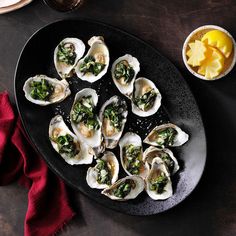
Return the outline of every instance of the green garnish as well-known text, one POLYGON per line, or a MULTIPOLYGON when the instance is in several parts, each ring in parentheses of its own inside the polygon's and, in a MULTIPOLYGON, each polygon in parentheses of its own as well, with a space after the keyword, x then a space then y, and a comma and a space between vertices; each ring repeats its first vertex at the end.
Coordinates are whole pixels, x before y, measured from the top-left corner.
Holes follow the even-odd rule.
POLYGON ((138 175, 140 171, 140 168, 142 164, 141 155, 141 146, 135 146, 132 144, 130 144, 123 147, 123 152, 127 161, 127 171, 134 175, 138 175))
POLYGON ((136 186, 134 181, 130 179, 128 179, 126 180, 119 185, 114 191, 114 195, 119 198, 125 198, 135 186, 136 186))
POLYGON ((164 189, 167 183, 168 183, 168 179, 165 174, 164 172, 161 172, 159 176, 156 178, 152 180, 151 179, 150 188, 151 191, 155 191, 159 194, 161 194, 165 191, 164 189))
POLYGON ((121 60, 123 61, 118 62, 115 67, 114 74, 116 79, 119 80, 123 79, 126 84, 127 84, 133 79, 135 72, 133 69, 126 60, 121 60))
POLYGON ((76 57, 76 54, 74 45, 71 43, 60 43, 58 46, 57 56, 57 60, 60 62, 63 62, 69 65, 74 65, 76 57))
POLYGON ((72 115, 72 121, 76 123, 78 123, 83 122, 88 129, 93 130, 97 130, 101 127, 100 126, 94 111, 94 106, 92 98, 92 96, 86 96, 88 97, 83 97, 78 101, 75 103, 73 107, 71 117, 72 115))
POLYGON ((96 76, 105 68, 105 64, 97 62, 96 62, 94 57, 92 56, 88 56, 83 60, 85 61, 81 63, 79 67, 80 72, 84 73, 82 74, 90 73, 94 74, 96 76))
POLYGON ((153 90, 155 89, 151 89, 151 90, 147 92, 141 96, 140 97, 136 97, 134 100, 134 104, 142 110, 145 111, 149 110, 154 104, 155 100, 157 96, 157 93, 153 90))
POLYGON ((65 154, 69 157, 72 158, 77 155, 79 151, 77 150, 76 145, 72 136, 68 134, 67 134, 63 136, 58 136, 55 141, 56 141, 57 145, 58 145, 58 149, 60 154, 65 154))
POLYGON ((174 163, 173 159, 168 155, 170 154, 165 153, 161 153, 160 158, 164 161, 168 168, 171 174, 173 172, 175 163, 174 163))
POLYGON ((30 82, 30 86, 31 90, 30 94, 33 99, 41 100, 46 101, 48 101, 50 97, 54 90, 54 89, 53 85, 48 82, 47 80, 43 79, 40 80, 42 81, 34 81, 30 82))
POLYGON ((118 101, 119 102, 114 102, 110 104, 105 108, 104 113, 104 118, 109 119, 111 123, 112 126, 119 132, 121 130, 123 121, 126 118, 123 115, 124 110, 126 109, 123 103, 118 101))
POLYGON ((163 147, 168 146, 172 146, 174 142, 174 140, 177 134, 177 132, 174 128, 168 127, 170 128, 165 128, 161 130, 158 130, 156 134, 156 142, 159 146, 163 147))
POLYGON ((109 167, 108 168, 108 163, 105 161, 101 159, 98 159, 97 162, 96 168, 98 171, 97 182, 100 184, 104 184, 111 185, 111 171, 109 167))

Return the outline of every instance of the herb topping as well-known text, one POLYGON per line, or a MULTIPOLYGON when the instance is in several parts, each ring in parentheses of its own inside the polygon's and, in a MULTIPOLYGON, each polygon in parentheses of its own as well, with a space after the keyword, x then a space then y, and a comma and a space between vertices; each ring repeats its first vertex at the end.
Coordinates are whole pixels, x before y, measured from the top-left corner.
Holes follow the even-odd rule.
POLYGON ((165 191, 164 189, 167 183, 168 183, 168 179, 165 174, 164 172, 161 172, 159 176, 151 181, 150 185, 150 189, 151 191, 155 191, 159 194, 161 194, 165 191))
POLYGON ((60 43, 58 46, 57 56, 57 60, 60 62, 63 62, 69 65, 74 65, 76 57, 76 54, 74 45, 71 43, 60 43))
POLYGON ((55 140, 58 146, 59 152, 61 154, 65 154, 69 157, 72 158, 77 155, 79 151, 77 150, 76 145, 72 136, 68 134, 67 134, 63 136, 58 136, 55 140))
POLYGON ((132 144, 130 144, 123 147, 123 152, 125 155, 126 160, 127 164, 127 171, 134 175, 135 175, 139 174, 141 165, 142 165, 141 156, 141 146, 135 146, 132 144))
POLYGON ((165 153, 161 153, 160 158, 164 161, 168 168, 171 174, 173 172, 174 166, 175 164, 173 160, 169 155, 170 154, 165 153))
POLYGON ((86 96, 88 97, 83 97, 78 101, 74 104, 72 111, 72 121, 75 121, 73 122, 78 123, 83 122, 88 129, 93 130, 97 130, 101 127, 100 126, 94 111, 94 107, 93 103, 92 96, 86 96))
POLYGON ((46 101, 48 101, 54 90, 54 89, 53 85, 48 82, 47 80, 43 79, 40 80, 42 81, 34 81, 30 82, 30 87, 31 89, 30 96, 34 99, 46 101))
POLYGON ((97 182, 100 184, 104 184, 111 185, 111 169, 109 167, 109 163, 108 163, 105 161, 101 159, 98 159, 97 162, 96 168, 98 171, 97 182))
POLYGON ((127 179, 118 186, 117 187, 114 191, 114 195, 119 198, 124 198, 129 194, 131 190, 135 188, 136 186, 134 181, 130 179, 127 179))
POLYGON ((133 78, 135 73, 133 69, 126 60, 121 60, 123 61, 118 62, 115 67, 114 74, 116 79, 121 81, 123 80, 127 85, 133 78))
POLYGON ((79 68, 80 72, 84 73, 82 74, 90 73, 94 74, 96 76, 105 68, 105 64, 98 62, 96 62, 95 58, 92 56, 88 56, 83 60, 85 61, 81 63, 79 68))
POLYGON ((156 133, 156 142, 159 146, 163 147, 168 146, 172 146, 174 142, 174 140, 177 134, 177 132, 174 128, 170 127, 160 130, 159 129, 156 133))
POLYGON ((154 104, 155 100, 157 96, 157 93, 153 90, 155 89, 151 89, 151 90, 147 92, 141 96, 140 97, 136 97, 134 100, 134 104, 142 110, 145 111, 149 110, 154 104))
POLYGON ((119 102, 114 102, 110 104, 105 108, 104 113, 104 118, 110 120, 112 126, 119 132, 121 130, 122 126, 122 121, 126 118, 123 115, 125 108, 124 104, 122 102, 118 101, 119 102))

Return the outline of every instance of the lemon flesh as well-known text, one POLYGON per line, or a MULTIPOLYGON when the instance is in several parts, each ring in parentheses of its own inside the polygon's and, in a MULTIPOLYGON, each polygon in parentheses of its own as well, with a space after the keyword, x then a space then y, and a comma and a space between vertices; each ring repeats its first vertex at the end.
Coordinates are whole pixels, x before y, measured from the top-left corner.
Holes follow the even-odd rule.
POLYGON ((225 33, 219 30, 213 30, 208 32, 202 37, 201 41, 206 43, 208 45, 216 48, 220 50, 223 55, 227 58, 229 58, 233 48, 233 43, 231 38, 225 33))
POLYGON ((196 66, 200 66, 202 62, 206 59, 206 53, 207 49, 205 43, 202 42, 198 40, 194 40, 196 41, 188 44, 188 45, 190 49, 186 53, 189 58, 187 62, 190 65, 194 67, 196 66))
POLYGON ((213 79, 219 75, 222 71, 224 67, 224 57, 220 51, 213 47, 209 46, 207 49, 207 56, 205 62, 204 60, 200 66, 199 65, 198 73, 205 76, 208 79, 213 79))

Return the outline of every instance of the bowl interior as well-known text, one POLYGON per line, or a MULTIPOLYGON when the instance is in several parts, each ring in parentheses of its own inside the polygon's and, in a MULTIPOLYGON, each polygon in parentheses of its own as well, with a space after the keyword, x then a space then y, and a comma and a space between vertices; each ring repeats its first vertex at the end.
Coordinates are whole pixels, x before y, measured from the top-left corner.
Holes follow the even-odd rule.
POLYGON ((222 28, 218 26, 212 25, 205 25, 207 26, 202 26, 196 29, 192 32, 189 35, 186 39, 183 46, 182 54, 184 62, 185 65, 190 72, 195 76, 201 79, 209 81, 216 80, 221 78, 227 75, 233 68, 235 64, 236 60, 236 56, 235 52, 236 46, 235 41, 231 34, 229 32, 222 28), (198 67, 194 67, 190 66, 187 62, 187 57, 186 52, 190 49, 189 44, 190 43, 196 41, 194 40, 199 40, 208 32, 212 30, 219 30, 227 34, 231 39, 233 43, 233 49, 231 54, 229 58, 225 58, 225 62, 223 71, 216 77, 212 79, 208 79, 204 76, 197 73, 198 67))

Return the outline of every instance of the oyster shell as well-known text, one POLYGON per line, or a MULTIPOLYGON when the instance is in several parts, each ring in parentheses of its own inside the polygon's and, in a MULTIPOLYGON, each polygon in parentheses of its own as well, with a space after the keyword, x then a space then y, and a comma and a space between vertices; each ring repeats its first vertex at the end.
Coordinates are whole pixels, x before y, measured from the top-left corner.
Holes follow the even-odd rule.
POLYGON ((121 93, 129 98, 132 96, 135 78, 140 70, 140 64, 137 59, 131 55, 127 54, 115 60, 111 68, 112 78, 116 86, 121 93))
POLYGON ((79 138, 81 140, 85 142, 91 147, 93 148, 97 148, 101 146, 102 138, 101 127, 101 123, 97 115, 96 115, 94 110, 97 104, 98 100, 98 96, 95 90, 94 90, 90 88, 85 88, 77 93, 75 96, 74 102, 70 113, 70 117, 72 129, 79 138))
POLYGON ((90 167, 87 172, 86 180, 88 184, 91 188, 102 189, 109 187, 109 186, 117 181, 118 177, 119 169, 119 165, 118 161, 116 157, 113 152, 107 151, 106 151, 102 157, 100 158, 102 159, 96 159, 97 163, 94 167, 90 167), (110 182, 109 184, 106 182, 110 182))
POLYGON ((175 146, 180 146, 187 142, 189 138, 189 135, 182 130, 177 126, 171 123, 166 123, 168 124, 163 124, 159 126, 156 126, 147 136, 144 140, 144 144, 145 143, 155 146, 162 147, 160 148, 175 146))
POLYGON ((23 87, 23 90, 25 94, 26 99, 35 104, 43 106, 49 105, 53 103, 57 103, 63 101, 66 97, 70 95, 71 93, 68 82, 65 80, 58 80, 54 78, 51 78, 45 75, 36 75, 33 77, 31 77, 25 81, 25 83, 23 87))
POLYGON ((178 161, 177 160, 174 156, 171 150, 166 148, 164 149, 160 149, 156 147, 151 146, 145 150, 143 154, 143 161, 146 162, 151 165, 154 158, 158 157, 161 158, 168 168, 168 169, 171 174, 172 175, 176 173, 179 169, 178 161))
POLYGON ((110 149, 112 149, 116 147, 122 134, 125 124, 127 119, 126 118, 128 114, 127 107, 125 100, 124 100, 117 96, 114 96, 105 102, 100 111, 99 116, 100 119, 102 123, 102 132, 105 142, 105 146, 110 149))
POLYGON ((110 58, 109 55, 109 51, 104 41, 103 37, 99 36, 93 36, 88 42, 90 48, 85 57, 80 60, 79 61, 75 69, 78 78, 89 82, 92 83, 98 80, 103 77, 106 73, 109 65, 110 58))
POLYGON ((111 186, 110 187, 103 190, 102 193, 108 197, 113 200, 124 201, 136 198, 144 189, 145 186, 144 181, 141 177, 133 175, 134 176, 128 176, 119 180, 111 186))
POLYGON ((66 78, 71 76, 71 73, 78 61, 84 54, 85 50, 85 46, 81 39, 73 38, 65 38, 58 44, 54 51, 54 64, 57 71, 61 78, 65 79, 66 78))
POLYGON ((170 177, 169 171, 168 171, 166 166, 162 160, 158 157, 157 157, 153 159, 152 163, 152 167, 146 179, 146 191, 147 193, 152 199, 157 200, 163 200, 168 198, 172 196, 173 194, 172 183, 170 177))
POLYGON ((159 91, 155 85, 152 81, 146 78, 143 77, 137 78, 134 83, 134 90, 132 100, 132 112, 137 115, 141 117, 146 117, 155 114, 161 105, 161 99, 162 97, 159 91))
POLYGON ((120 157, 122 166, 125 171, 128 175, 138 175, 144 178, 148 175, 149 167, 148 163, 144 163, 142 159, 143 159, 143 154, 142 141, 139 135, 136 134, 131 132, 127 132, 120 140, 119 142, 120 150, 120 157))
POLYGON ((92 163, 93 159, 93 152, 90 147, 86 144, 80 141, 69 129, 64 122, 62 116, 58 115, 51 119, 49 126, 49 138, 53 147, 61 156, 68 164, 73 165, 84 164, 88 164, 92 163))

